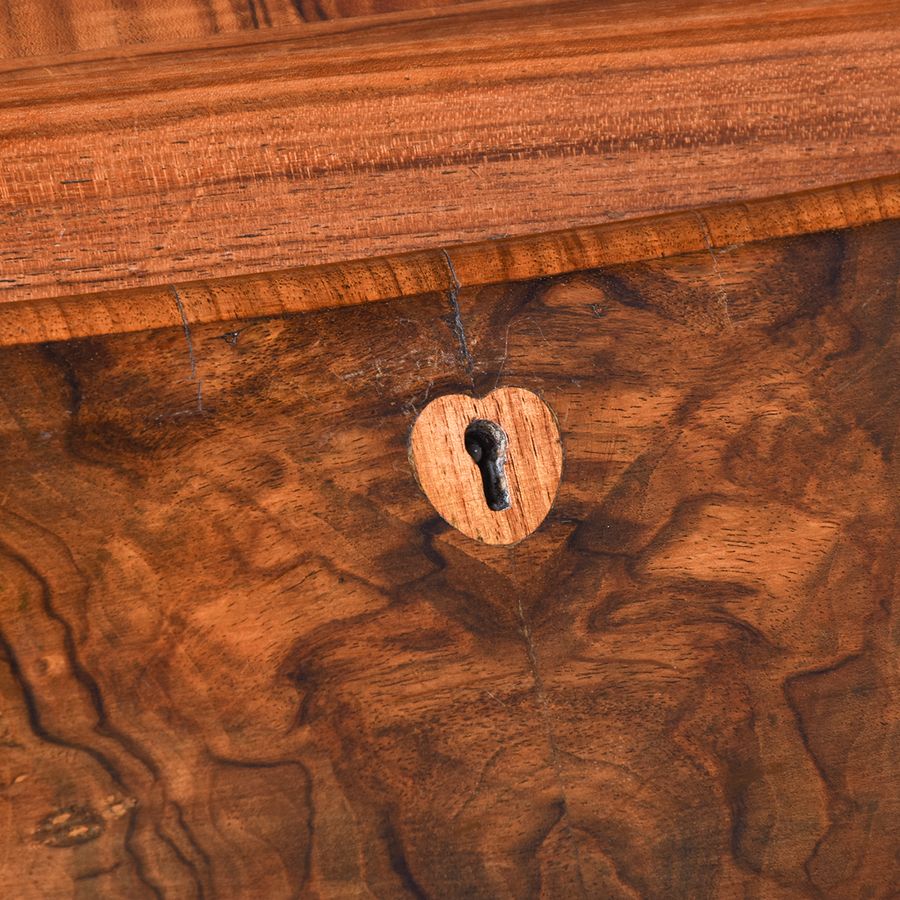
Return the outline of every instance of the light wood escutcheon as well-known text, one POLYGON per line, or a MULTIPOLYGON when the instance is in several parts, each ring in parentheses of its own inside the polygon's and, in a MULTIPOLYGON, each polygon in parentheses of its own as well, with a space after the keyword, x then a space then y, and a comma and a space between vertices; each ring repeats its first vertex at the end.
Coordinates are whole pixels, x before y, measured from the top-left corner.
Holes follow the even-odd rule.
POLYGON ((422 411, 411 432, 410 457, 420 485, 433 506, 446 521, 469 537, 494 545, 514 544, 531 534, 546 517, 555 499, 562 471, 562 448, 557 424, 551 411, 537 395, 523 388, 499 388, 482 399, 454 393, 435 399, 422 411), (479 470, 465 449, 464 434, 471 422, 481 419, 495 422, 506 432, 508 443, 504 468, 508 482, 511 503, 509 509, 494 511, 487 506, 479 470))

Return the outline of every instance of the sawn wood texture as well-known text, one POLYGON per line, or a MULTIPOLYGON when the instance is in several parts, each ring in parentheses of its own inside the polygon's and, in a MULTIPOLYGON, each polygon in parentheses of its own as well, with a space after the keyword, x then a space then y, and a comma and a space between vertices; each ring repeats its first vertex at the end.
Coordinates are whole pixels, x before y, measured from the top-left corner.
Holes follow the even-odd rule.
POLYGON ((723 3, 719 0, 497 0, 175 43, 87 52, 73 56, 0 62, 0 300, 13 301, 227 276, 395 254, 768 196, 896 173, 899 129, 900 21, 895 0, 804 0, 723 3))
POLYGON ((890 898, 897 889, 898 729, 896 633, 898 353, 897 338, 898 224, 894 222, 727 246, 513 282, 447 290, 354 306, 11 347, 0 351, 0 810, 0 895, 27 900, 78 897, 411 897, 890 898), (558 418, 567 459, 557 501, 538 531, 514 547, 488 547, 443 524, 418 487, 406 454, 410 428, 428 399, 448 393, 486 394, 501 385, 537 391, 558 418))
POLYGON ((23 57, 43 57, 93 49, 110 49, 178 40, 194 40, 247 31, 268 30, 333 19, 445 6, 468 0, 163 0, 131 0, 127 4, 113 0, 0 0, 0 59, 23 57))

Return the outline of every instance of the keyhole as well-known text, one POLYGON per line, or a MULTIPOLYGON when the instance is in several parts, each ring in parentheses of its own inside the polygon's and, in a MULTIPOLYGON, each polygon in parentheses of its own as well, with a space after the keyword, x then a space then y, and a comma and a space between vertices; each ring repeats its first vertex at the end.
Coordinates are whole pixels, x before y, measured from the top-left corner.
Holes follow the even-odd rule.
POLYGON ((471 422, 465 432, 465 448, 480 471, 486 504, 492 511, 500 511, 510 508, 511 504, 506 475, 504 469, 508 439, 506 433, 498 424, 489 420, 477 419, 471 422))

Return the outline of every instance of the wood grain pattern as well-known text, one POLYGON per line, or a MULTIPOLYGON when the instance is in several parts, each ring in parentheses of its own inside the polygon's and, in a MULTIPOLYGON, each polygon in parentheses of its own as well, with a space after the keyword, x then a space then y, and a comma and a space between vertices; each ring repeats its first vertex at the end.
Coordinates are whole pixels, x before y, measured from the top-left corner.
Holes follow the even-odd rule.
POLYGON ((451 393, 435 399, 422 410, 413 427, 410 439, 410 460, 421 487, 439 514, 451 525, 471 537, 497 546, 517 543, 533 532, 546 517, 556 496, 562 470, 562 452, 557 425, 552 413, 538 396, 520 388, 497 388, 483 398, 451 393), (504 450, 504 469, 510 501, 509 508, 495 511, 488 507, 480 473, 465 449, 464 436, 469 425, 475 420, 486 420, 499 426, 506 435, 508 445, 504 450))
POLYGON ((535 278, 641 260, 660 259, 696 251, 714 251, 764 239, 848 228, 900 217, 900 175, 781 197, 766 198, 735 206, 723 205, 648 218, 414 253, 203 282, 13 303, 0 303, 0 346, 118 333, 347 306, 464 287, 535 278))
POLYGON ((348 19, 293 31, 210 40, 207 45, 142 48, 0 65, 0 286, 7 301, 210 278, 400 253, 791 192, 897 172, 900 27, 893 0, 810 0, 721 4, 712 0, 507 2, 500 0, 393 17, 348 19))
POLYGON ((898 732, 895 589, 898 531, 898 223, 729 246, 518 283, 462 287, 457 298, 470 359, 464 359, 447 291, 338 309, 9 348, 0 353, 0 744, 0 894, 30 900, 61 897, 452 897, 889 898, 897 884, 898 732), (416 484, 406 453, 409 430, 427 398, 472 390, 481 396, 498 384, 537 391, 558 414, 567 460, 557 502, 537 532, 513 548, 482 545, 441 524, 416 484))
POLYGON ((334 19, 457 4, 467 0, 167 0, 160 2, 137 0, 124 4, 110 0, 1 0, 0 5, 0 59, 49 56, 87 50, 119 48, 165 41, 196 39, 248 31, 276 29, 334 19))

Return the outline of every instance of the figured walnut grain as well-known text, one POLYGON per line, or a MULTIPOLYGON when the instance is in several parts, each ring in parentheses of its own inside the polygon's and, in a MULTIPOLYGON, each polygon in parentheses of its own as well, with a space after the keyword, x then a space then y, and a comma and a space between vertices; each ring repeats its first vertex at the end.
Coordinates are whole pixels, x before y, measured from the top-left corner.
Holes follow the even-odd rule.
POLYGON ((346 897, 890 897, 897 881, 898 764, 896 634, 898 351, 896 307, 898 223, 885 222, 516 282, 461 287, 455 311, 446 291, 343 308, 195 325, 124 334, 7 348, 0 353, 0 805, 0 895, 31 900, 69 896, 346 897), (513 547, 477 543, 442 522, 418 487, 406 453, 409 430, 429 398, 457 392, 485 396, 496 385, 538 391, 557 415, 567 459, 556 502, 540 529, 513 547))

